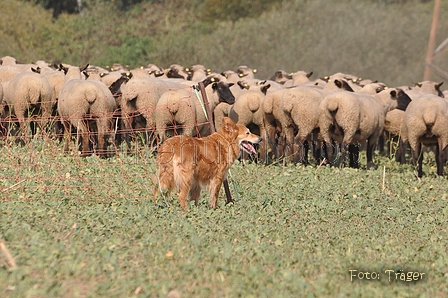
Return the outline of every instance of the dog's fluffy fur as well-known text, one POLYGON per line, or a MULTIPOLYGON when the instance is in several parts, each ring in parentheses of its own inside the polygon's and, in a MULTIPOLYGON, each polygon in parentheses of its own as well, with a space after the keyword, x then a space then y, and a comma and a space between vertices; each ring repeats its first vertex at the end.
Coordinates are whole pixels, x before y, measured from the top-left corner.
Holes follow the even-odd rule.
POLYGON ((210 196, 209 203, 210 207, 215 208, 217 204, 218 196, 223 181, 226 177, 227 171, 240 154, 240 149, 252 154, 256 152, 252 145, 260 142, 262 138, 251 133, 247 127, 235 124, 230 118, 224 117, 222 121, 222 126, 220 130, 204 138, 197 138, 186 136, 176 136, 168 139, 159 147, 156 161, 158 186, 154 190, 154 199, 156 199, 159 189, 164 195, 168 192, 175 189, 179 190, 179 201, 181 206, 185 211, 187 208, 187 197, 194 201, 197 206, 201 188, 207 188, 210 196))

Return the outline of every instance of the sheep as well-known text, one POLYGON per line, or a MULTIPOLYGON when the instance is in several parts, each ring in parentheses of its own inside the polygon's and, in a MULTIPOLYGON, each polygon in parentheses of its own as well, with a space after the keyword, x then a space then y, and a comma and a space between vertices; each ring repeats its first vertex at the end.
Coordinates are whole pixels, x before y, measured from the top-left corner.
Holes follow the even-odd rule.
MULTIPOLYGON (((4 101, 6 102, 10 115, 14 114, 17 118, 21 131, 23 131, 25 140, 29 139, 25 125, 25 119, 36 114, 40 114, 38 121, 42 130, 50 119, 52 112, 52 108, 55 103, 51 86, 44 76, 33 72, 23 72, 13 77, 9 82, 4 97, 4 101)), ((36 127, 33 121, 31 127, 32 136, 36 134, 36 127)))
POLYGON ((438 95, 440 97, 444 97, 444 95, 440 88, 442 86, 443 82, 437 83, 438 82, 428 81, 421 81, 423 82, 414 83, 414 89, 415 89, 421 92, 425 93, 438 95))
POLYGON ((73 79, 83 79, 83 75, 82 74, 89 66, 89 64, 84 65, 86 66, 80 67, 75 66, 67 65, 60 64, 56 66, 56 69, 61 70, 65 73, 65 82, 66 82, 73 79))
MULTIPOLYGON (((324 141, 329 145, 333 139, 341 145, 341 164, 345 166, 347 146, 352 145, 353 147, 356 142, 363 142, 367 140, 367 169, 374 167, 373 158, 373 154, 374 146, 380 135, 384 126, 384 119, 387 112, 398 107, 405 106, 410 102, 410 98, 400 89, 391 88, 382 91, 374 95, 351 92, 340 91, 331 93, 324 98, 320 105, 321 113, 319 119, 320 132, 324 141)), ((350 156, 350 167, 359 167, 357 156, 357 151, 350 156)), ((334 162, 333 154, 331 148, 327 147, 327 153, 330 163, 334 162)))
POLYGON ((226 78, 226 81, 232 83, 236 84, 241 78, 237 72, 230 70, 226 70, 221 73, 222 76, 226 78))
MULTIPOLYGON (((405 131, 403 128, 404 111, 399 109, 394 109, 386 114, 385 120, 384 131, 388 135, 390 139, 394 140, 398 140, 398 150, 395 155, 395 159, 402 164, 406 163, 406 158, 405 154, 406 152, 407 142, 403 142, 405 138, 406 140, 405 131)), ((438 83, 430 81, 424 81, 419 83, 414 84, 414 87, 403 87, 407 89, 405 92, 412 100, 415 100, 421 96, 427 94, 431 94, 440 96, 444 97, 443 93, 440 91, 440 87, 443 83, 438 83)))
POLYGON ((436 145, 436 153, 437 175, 442 176, 444 171, 443 166, 444 159, 443 150, 448 146, 448 104, 446 100, 436 95, 428 94, 420 96, 418 99, 412 101, 408 106, 405 112, 403 121, 406 132, 406 136, 413 153, 413 158, 417 165, 417 175, 419 178, 423 176, 422 167, 422 145, 436 145))
POLYGON ((268 141, 275 157, 278 158, 283 155, 289 156, 290 160, 295 162, 302 161, 306 162, 298 148, 304 143, 306 138, 317 128, 316 123, 317 123, 316 116, 319 111, 318 105, 325 94, 329 90, 344 88, 348 90, 352 90, 344 80, 335 80, 325 86, 325 90, 315 86, 304 86, 274 91, 267 94, 263 105, 265 114, 265 124, 268 137, 268 141), (296 139, 294 137, 298 127, 302 127, 296 139), (305 124, 300 118, 306 119, 314 119, 305 124))
POLYGON ((302 70, 296 71, 295 73, 287 74, 286 72, 279 70, 274 75, 271 79, 272 80, 283 85, 286 88, 300 85, 311 82, 309 78, 313 75, 313 72, 306 72, 302 70))
POLYGON ((9 66, 13 66, 17 64, 16 59, 13 57, 9 56, 5 56, 0 59, 0 65, 9 66))
POLYGON ((149 78, 131 78, 122 89, 122 105, 121 103, 122 118, 124 123, 125 137, 127 144, 130 145, 129 138, 130 129, 139 126, 144 126, 147 132, 153 132, 155 128, 154 112, 158 101, 163 92, 172 89, 181 89, 186 87, 173 79, 164 79, 148 77, 149 78))
POLYGON ((58 107, 59 114, 64 125, 67 141, 64 150, 68 151, 72 124, 76 128, 78 136, 81 136, 82 143, 81 146, 81 156, 85 157, 89 155, 89 141, 91 137, 90 131, 95 129, 93 124, 96 124, 97 136, 97 149, 98 156, 105 157, 107 145, 105 139, 108 133, 111 133, 112 116, 116 106, 115 100, 111 92, 105 84, 100 81, 94 80, 88 80, 72 79, 65 83, 59 94, 58 107))
POLYGON ((148 64, 146 67, 150 76, 153 77, 160 77, 164 75, 163 69, 158 66, 154 64, 148 64))
MULTIPOLYGON (((267 162, 266 133, 264 122, 264 116, 263 103, 266 93, 270 86, 269 84, 257 88, 253 88, 242 92, 236 97, 235 102, 230 108, 228 112, 228 115, 235 123, 243 125, 250 128, 255 134, 262 136, 262 140, 260 143, 260 161, 263 163, 267 162)), ((222 121, 222 117, 221 119, 215 119, 215 123, 218 121, 222 121)))
POLYGON ((178 64, 171 64, 169 68, 164 70, 165 75, 164 76, 168 78, 178 78, 187 80, 190 74, 189 73, 185 71, 185 68, 178 64))
POLYGON ((270 80, 274 81, 278 83, 283 84, 287 81, 292 79, 292 74, 287 72, 283 70, 278 70, 273 74, 275 75, 271 76, 270 80))
POLYGON ((257 73, 257 69, 253 69, 243 65, 238 67, 236 72, 237 72, 239 77, 242 78, 244 77, 246 79, 254 79, 255 77, 255 73, 257 73))
POLYGON ((23 72, 22 70, 16 67, 12 66, 0 66, 0 82, 4 82, 9 81, 15 76, 23 72))
POLYGON ((197 82, 204 80, 211 72, 210 69, 206 69, 203 65, 196 64, 198 65, 194 65, 184 70, 190 75, 186 78, 189 80, 197 82))
MULTIPOLYGON (((182 134, 192 136, 205 136, 210 134, 210 127, 205 123, 213 119, 208 119, 202 106, 200 98, 195 95, 200 93, 194 91, 195 86, 185 89, 170 90, 163 93, 159 100, 155 111, 156 127, 160 143, 166 139, 166 132, 169 125, 174 125, 175 130, 177 125, 183 127, 182 134)), ((212 82, 209 78, 203 81, 206 93, 210 106, 212 112, 219 102, 226 102, 230 104, 234 104, 235 98, 229 89, 234 83, 218 82, 212 82)))

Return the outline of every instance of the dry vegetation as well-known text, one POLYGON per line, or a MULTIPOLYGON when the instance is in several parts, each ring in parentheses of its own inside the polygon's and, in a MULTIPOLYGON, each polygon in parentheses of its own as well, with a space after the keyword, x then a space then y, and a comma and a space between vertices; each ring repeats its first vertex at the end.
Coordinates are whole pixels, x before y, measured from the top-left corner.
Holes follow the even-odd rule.
MULTIPOLYGON (((61 14, 57 20, 52 20, 52 12, 26 2, 14 0, 5 0, 0 3, 0 9, 4 13, 0 23, 0 37, 3 41, 0 56, 10 55, 25 63, 42 59, 51 62, 62 62, 80 65, 87 63, 103 66, 110 65, 115 62, 136 66, 153 63, 166 67, 173 63, 189 66, 199 63, 219 72, 242 65, 249 65, 259 70, 259 78, 269 78, 277 69, 314 71, 314 76, 322 76, 338 72, 349 73, 382 81, 389 85, 406 85, 422 79, 424 64, 434 2, 411 1, 342 1, 324 0, 308 1, 302 0, 286 1, 281 5, 276 5, 255 18, 242 18, 235 21, 218 21, 213 23, 201 21, 200 15, 205 11, 203 1, 166 1, 162 4, 154 1, 140 3, 125 11, 117 11, 116 7, 102 2, 85 9, 82 16, 61 14)), ((442 34, 448 31, 447 2, 443 1, 439 28, 438 45, 447 37, 442 34)), ((447 65, 442 56, 437 63, 446 70, 447 65)))

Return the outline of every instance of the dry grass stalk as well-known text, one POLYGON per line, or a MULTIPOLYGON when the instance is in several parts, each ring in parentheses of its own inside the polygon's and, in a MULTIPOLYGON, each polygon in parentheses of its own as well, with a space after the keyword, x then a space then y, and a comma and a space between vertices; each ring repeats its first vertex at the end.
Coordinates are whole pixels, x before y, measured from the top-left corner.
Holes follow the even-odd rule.
POLYGON ((12 256, 7 248, 3 242, 0 242, 0 250, 1 250, 3 254, 6 259, 6 266, 9 270, 9 268, 13 268, 17 267, 17 266, 12 256))

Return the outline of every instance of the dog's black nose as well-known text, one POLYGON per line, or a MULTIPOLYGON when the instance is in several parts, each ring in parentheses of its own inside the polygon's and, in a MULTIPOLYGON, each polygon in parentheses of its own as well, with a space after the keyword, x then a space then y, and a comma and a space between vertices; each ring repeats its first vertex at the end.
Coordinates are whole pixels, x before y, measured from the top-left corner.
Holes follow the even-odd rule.
POLYGON ((258 142, 261 142, 263 140, 260 136, 258 142))

